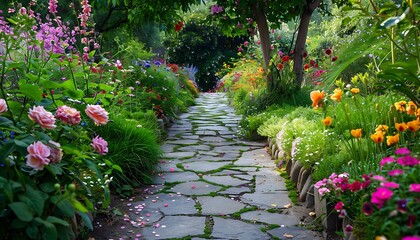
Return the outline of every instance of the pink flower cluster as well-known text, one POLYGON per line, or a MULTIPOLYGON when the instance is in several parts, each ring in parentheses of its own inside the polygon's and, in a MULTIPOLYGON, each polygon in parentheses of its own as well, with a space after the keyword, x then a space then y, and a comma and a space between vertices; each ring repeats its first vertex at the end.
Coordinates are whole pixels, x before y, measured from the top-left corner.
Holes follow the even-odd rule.
POLYGON ((223 12, 223 7, 221 6, 216 5, 212 5, 211 8, 211 15, 217 14, 223 12))
POLYGON ((27 147, 26 164, 36 170, 41 170, 47 165, 51 163, 57 163, 61 161, 63 153, 60 148, 60 144, 53 141, 49 141, 49 145, 44 145, 41 141, 37 141, 27 147))

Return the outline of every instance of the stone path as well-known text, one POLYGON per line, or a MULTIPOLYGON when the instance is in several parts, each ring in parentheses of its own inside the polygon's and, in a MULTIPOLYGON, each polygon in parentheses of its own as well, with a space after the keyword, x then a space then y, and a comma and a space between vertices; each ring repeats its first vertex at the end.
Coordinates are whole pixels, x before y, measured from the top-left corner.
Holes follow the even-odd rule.
POLYGON ((166 154, 157 168, 158 175, 154 179, 154 183, 135 197, 125 200, 121 200, 120 209, 124 214, 123 220, 110 223, 95 223, 94 239, 239 239, 243 240, 250 239, 260 240, 265 239, 320 239, 317 233, 298 226, 301 219, 286 207, 291 203, 284 182, 277 171, 274 162, 267 153, 262 143, 244 141, 236 138, 237 124, 240 119, 233 111, 226 97, 221 93, 201 94, 196 101, 196 106, 190 107, 189 112, 181 115, 179 119, 169 130, 167 142, 162 146, 166 154))

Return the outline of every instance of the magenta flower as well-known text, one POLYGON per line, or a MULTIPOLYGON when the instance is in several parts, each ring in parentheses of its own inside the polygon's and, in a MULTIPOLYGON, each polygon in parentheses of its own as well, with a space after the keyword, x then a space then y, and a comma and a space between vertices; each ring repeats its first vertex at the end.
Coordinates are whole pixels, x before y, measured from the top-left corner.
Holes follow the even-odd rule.
POLYGON ((383 182, 382 181, 381 186, 387 188, 392 188, 390 189, 395 188, 399 188, 399 184, 394 182, 383 182))
POLYGON ((380 161, 380 163, 381 169, 383 165, 395 162, 397 161, 392 157, 386 157, 384 158, 380 161))
POLYGON ((406 236, 401 239, 403 240, 420 240, 420 237, 418 236, 406 236))
POLYGON ((223 12, 223 7, 221 6, 216 5, 212 5, 211 8, 211 15, 217 14, 223 12))
POLYGON ((400 148, 396 150, 395 153, 399 155, 407 155, 411 153, 411 151, 409 149, 405 148, 400 148))
POLYGON ((371 202, 378 206, 378 208, 381 208, 385 202, 391 198, 393 194, 393 191, 383 187, 378 187, 375 192, 373 192, 371 197, 371 202))
POLYGON ((323 187, 324 188, 320 188, 318 191, 321 196, 324 196, 325 194, 330 192, 331 191, 327 188, 323 187))
POLYGON ((414 184, 410 184, 409 187, 409 191, 412 192, 419 192, 420 194, 420 184, 418 183, 412 183, 414 184))
POLYGON ((90 145, 94 148, 95 152, 99 153, 101 155, 105 155, 108 151, 108 145, 107 141, 105 141, 102 137, 96 136, 96 137, 92 139, 92 144, 90 145))
POLYGON ((318 189, 324 186, 325 186, 325 185, 327 181, 328 180, 324 178, 324 179, 317 182, 314 186, 314 187, 318 189))
POLYGON ((244 47, 248 47, 249 43, 250 42, 246 41, 243 43, 244 47))
POLYGON ((57 12, 57 8, 58 0, 49 0, 49 12, 53 14, 56 14, 57 12))
POLYGON ((394 169, 388 172, 389 177, 390 176, 396 176, 401 175, 405 172, 403 170, 399 169, 394 169))
POLYGON ((6 112, 8 110, 6 102, 4 99, 0 99, 0 114, 6 112))
POLYGON ((336 209, 338 213, 339 212, 344 208, 344 204, 341 200, 339 203, 338 201, 334 207, 335 211, 336 209))
POLYGON ((380 175, 377 175, 373 176, 373 179, 378 181, 385 182, 387 179, 384 177, 380 175))
POLYGON ((43 106, 34 106, 33 109, 29 109, 29 112, 28 117, 33 121, 37 123, 44 129, 53 129, 56 127, 55 122, 56 119, 52 113, 46 111, 43 106))
POLYGON ((403 166, 411 166, 418 165, 420 162, 418 159, 412 156, 406 156, 398 158, 397 163, 403 166))

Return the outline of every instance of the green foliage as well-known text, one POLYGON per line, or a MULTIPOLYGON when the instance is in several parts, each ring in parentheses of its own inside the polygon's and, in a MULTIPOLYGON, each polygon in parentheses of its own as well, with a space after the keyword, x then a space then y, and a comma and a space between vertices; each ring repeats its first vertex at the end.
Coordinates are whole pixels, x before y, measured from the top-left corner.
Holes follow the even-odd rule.
POLYGON ((223 62, 226 62, 236 55, 236 47, 242 40, 239 38, 230 38, 222 35, 218 26, 209 24, 207 21, 198 19, 192 19, 185 23, 183 30, 174 35, 168 35, 164 42, 165 47, 168 48, 168 61, 183 65, 187 65, 192 64, 198 68, 196 79, 198 85, 203 91, 207 91, 215 87, 217 80, 216 72, 222 67, 223 62))
POLYGON ((124 185, 136 186, 144 182, 151 174, 162 153, 156 137, 153 131, 139 126, 136 122, 126 121, 123 116, 112 116, 113 121, 97 130, 98 134, 108 139, 109 147, 109 152, 107 156, 111 161, 121 167, 122 172, 117 171, 113 173, 114 178, 111 184, 115 187, 121 187, 124 185))

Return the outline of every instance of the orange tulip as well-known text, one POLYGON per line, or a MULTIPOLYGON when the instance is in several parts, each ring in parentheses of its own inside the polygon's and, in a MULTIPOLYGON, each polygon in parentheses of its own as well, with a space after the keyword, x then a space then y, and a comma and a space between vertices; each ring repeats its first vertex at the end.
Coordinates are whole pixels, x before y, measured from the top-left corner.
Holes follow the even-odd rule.
POLYGON ((420 128, 420 121, 417 119, 409 122, 407 122, 408 128, 410 131, 415 132, 419 130, 420 128))
POLYGON ((360 89, 358 88, 354 88, 350 89, 350 91, 352 94, 356 94, 360 93, 360 89))
POLYGON ((377 132, 373 134, 369 137, 376 143, 380 143, 384 141, 384 133, 382 132, 377 132))
POLYGON ((389 127, 386 125, 379 125, 375 130, 375 132, 379 132, 386 133, 389 127))
POLYGON ((394 105, 396 109, 397 110, 401 112, 405 112, 406 110, 406 101, 400 101, 395 103, 394 104, 394 105))
POLYGON ((338 88, 334 90, 334 94, 331 97, 331 99, 338 102, 341 101, 341 96, 342 98, 343 93, 341 89, 338 88))
POLYGON ((413 101, 409 101, 407 105, 408 105, 407 108, 407 114, 412 115, 414 115, 417 111, 417 106, 413 101))
POLYGON ((310 93, 310 97, 313 103, 312 104, 313 107, 315 108, 322 107, 323 103, 323 100, 325 96, 324 91, 322 91, 316 90, 318 91, 313 91, 310 93))
POLYGON ((399 140, 399 134, 397 134, 393 136, 389 136, 385 137, 387 138, 387 146, 394 145, 392 144, 397 144, 399 140))
POLYGON ((330 126, 331 125, 333 120, 332 119, 330 116, 328 116, 324 119, 322 119, 322 123, 326 126, 330 126))
POLYGON ((351 135, 355 138, 361 138, 362 136, 362 129, 354 129, 352 130, 351 131, 351 135))
POLYGON ((403 132, 408 129, 408 125, 404 122, 400 123, 395 123, 395 127, 399 132, 403 132))

